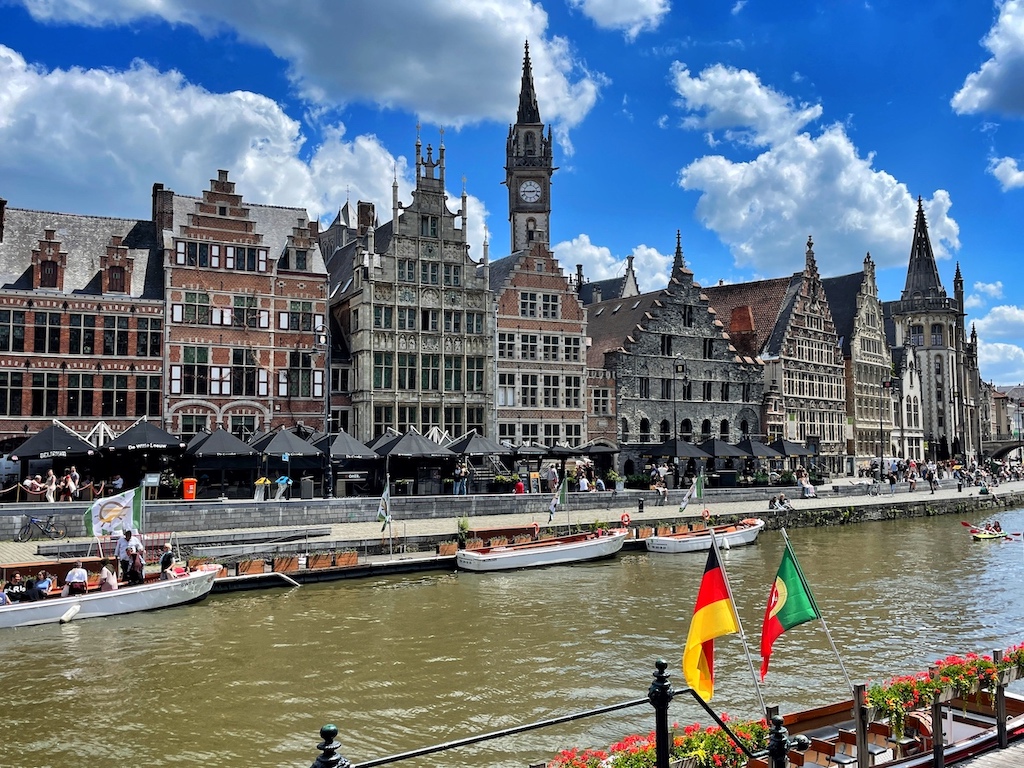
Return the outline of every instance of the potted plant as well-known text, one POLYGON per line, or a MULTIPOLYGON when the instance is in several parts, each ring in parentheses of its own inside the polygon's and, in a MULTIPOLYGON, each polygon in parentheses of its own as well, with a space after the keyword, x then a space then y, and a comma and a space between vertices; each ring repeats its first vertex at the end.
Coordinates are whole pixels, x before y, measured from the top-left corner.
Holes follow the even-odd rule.
POLYGON ((636 528, 636 539, 644 539, 648 538, 654 534, 654 529, 652 526, 644 525, 636 528))
POLYGON ((459 542, 455 540, 447 540, 449 541, 444 541, 437 544, 437 556, 455 556, 459 547, 459 542))
POLYGON ((458 543, 460 547, 465 548, 470 525, 468 516, 463 516, 458 519, 457 526, 458 536, 458 543))
POLYGON ((508 537, 500 535, 493 537, 489 540, 489 547, 495 547, 506 546, 508 543, 508 537))
POLYGON ((280 573, 290 573, 299 570, 299 558, 297 554, 285 554, 283 555, 277 555, 273 558, 272 571, 280 573))
POLYGON ((768 487, 769 478, 767 472, 760 470, 754 474, 752 482, 753 486, 758 487, 768 487))
POLYGON ((624 489, 624 480, 623 476, 613 469, 607 472, 606 477, 606 483, 614 488, 618 492, 622 492, 624 489))
POLYGON ((659 521, 656 525, 657 536, 665 536, 669 535, 673 532, 672 525, 659 521))
POLYGON ((491 486, 492 493, 507 493, 511 491, 515 478, 507 475, 499 474, 495 476, 491 486))
POLYGON ((465 549, 471 550, 476 549, 482 549, 484 546, 483 538, 475 537, 473 538, 468 538, 465 543, 465 549))

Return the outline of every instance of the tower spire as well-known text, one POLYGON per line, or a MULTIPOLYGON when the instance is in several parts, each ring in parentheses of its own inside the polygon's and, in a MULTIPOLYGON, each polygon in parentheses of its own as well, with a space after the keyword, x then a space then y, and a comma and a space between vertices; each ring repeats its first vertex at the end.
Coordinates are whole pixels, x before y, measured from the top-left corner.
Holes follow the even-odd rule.
POLYGON ((913 240, 905 286, 901 299, 906 300, 912 299, 916 296, 925 297, 945 297, 946 293, 941 284, 928 233, 922 199, 919 195, 913 240))
POLYGON ((681 246, 681 230, 677 230, 676 245, 672 272, 674 276, 681 272, 685 268, 685 264, 682 247, 681 246))
POLYGON ((517 123, 524 124, 537 124, 541 123, 538 103, 533 81, 531 61, 529 54, 529 45, 527 39, 525 47, 519 104, 517 115, 517 123))

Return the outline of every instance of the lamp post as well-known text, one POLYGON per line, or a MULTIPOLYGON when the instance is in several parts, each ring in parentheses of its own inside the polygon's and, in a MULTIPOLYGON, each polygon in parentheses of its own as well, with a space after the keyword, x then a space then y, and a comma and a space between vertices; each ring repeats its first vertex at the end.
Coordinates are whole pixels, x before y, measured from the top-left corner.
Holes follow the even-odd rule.
POLYGON ((1018 462, 1024 465, 1024 444, 1022 444, 1022 437, 1021 433, 1022 421, 1022 405, 1024 405, 1024 399, 1018 399, 1016 404, 1018 427, 1017 433, 1018 441, 1018 462))
POLYGON ((324 497, 330 499, 333 495, 333 476, 330 451, 331 445, 330 406, 331 375, 330 362, 330 352, 329 329, 324 323, 314 328, 316 347, 322 352, 324 359, 324 380, 323 384, 325 412, 324 421, 324 432, 327 437, 326 443, 324 479, 325 484, 324 497))
POLYGON ((881 382, 879 402, 879 480, 881 480, 884 470, 884 440, 883 411, 886 397, 891 400, 890 390, 891 384, 891 380, 887 379, 881 382))

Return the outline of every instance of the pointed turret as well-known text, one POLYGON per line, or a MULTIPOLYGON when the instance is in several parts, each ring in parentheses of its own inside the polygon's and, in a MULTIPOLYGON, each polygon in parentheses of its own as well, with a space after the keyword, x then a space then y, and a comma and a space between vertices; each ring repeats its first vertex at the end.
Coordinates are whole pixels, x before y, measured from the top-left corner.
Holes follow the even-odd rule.
POLYGON ((674 277, 681 273, 685 268, 685 264, 682 247, 681 246, 681 231, 677 230, 676 246, 672 271, 672 276, 674 277))
POLYGON ((806 246, 805 257, 805 265, 804 274, 808 277, 815 280, 819 278, 813 246, 813 240, 809 234, 806 246))
POLYGON ((525 47, 519 105, 517 115, 517 124, 540 124, 541 120, 532 74, 532 68, 529 53, 529 45, 527 40, 525 47))
POLYGON ((902 301, 916 297, 945 297, 946 293, 941 284, 927 229, 922 200, 919 196, 915 228, 905 287, 901 297, 902 301))

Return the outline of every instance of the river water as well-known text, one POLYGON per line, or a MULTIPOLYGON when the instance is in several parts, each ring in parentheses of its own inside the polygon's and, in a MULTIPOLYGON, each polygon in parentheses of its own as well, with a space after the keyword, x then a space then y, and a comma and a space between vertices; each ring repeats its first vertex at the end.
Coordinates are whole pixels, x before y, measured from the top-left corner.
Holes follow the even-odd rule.
MULTIPOLYGON (((501 574, 432 573, 214 596, 200 604, 154 613, 0 632, 0 766, 190 766, 304 768, 314 761, 320 725, 337 723, 345 757, 354 762, 645 696, 657 658, 665 658, 681 688, 680 658, 706 556, 630 554, 599 563, 501 574)), ((974 543, 954 516, 791 531, 793 545, 854 684, 915 671, 950 653, 985 652, 1024 641, 1024 606, 1019 596, 1024 567, 1022 543, 974 543)), ((645 706, 400 763, 409 766, 492 766, 526 768, 571 745, 603 747, 627 734, 653 728, 652 710, 645 706)), ((841 669, 819 624, 805 624, 779 638, 763 689, 765 701, 786 711, 848 696, 841 669)), ((722 553, 748 644, 757 659, 763 611, 784 545, 779 532, 768 532, 754 545, 722 553)), ((716 641, 716 710, 740 717, 755 716, 759 707, 741 640, 736 635, 716 641)), ((677 722, 709 721, 687 696, 678 696, 669 713, 677 722)), ((1024 510, 1000 515, 1006 531, 1024 530, 1024 510)))

